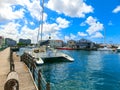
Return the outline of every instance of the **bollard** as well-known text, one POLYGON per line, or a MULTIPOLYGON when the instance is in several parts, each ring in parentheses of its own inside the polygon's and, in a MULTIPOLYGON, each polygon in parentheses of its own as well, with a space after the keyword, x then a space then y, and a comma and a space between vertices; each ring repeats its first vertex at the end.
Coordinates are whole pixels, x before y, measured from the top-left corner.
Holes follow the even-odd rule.
POLYGON ((19 90, 19 87, 18 76, 17 72, 13 71, 14 72, 10 72, 7 77, 7 79, 5 83, 4 90, 19 90))

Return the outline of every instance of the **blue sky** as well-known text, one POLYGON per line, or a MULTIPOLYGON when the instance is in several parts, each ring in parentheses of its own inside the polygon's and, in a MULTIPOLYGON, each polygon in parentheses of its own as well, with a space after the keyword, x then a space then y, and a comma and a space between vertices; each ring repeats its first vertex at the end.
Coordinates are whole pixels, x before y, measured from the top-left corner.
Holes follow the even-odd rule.
MULTIPOLYGON (((44 6, 44 11, 43 32, 43 39, 48 39, 49 35, 51 35, 51 39, 59 39, 67 41, 68 40, 75 39, 73 40, 78 40, 82 38, 88 39, 95 42, 99 43, 103 43, 104 42, 104 38, 105 36, 106 43, 115 43, 120 44, 120 0, 43 0, 45 1, 44 6)), ((0 0, 0 36, 4 36, 6 38, 11 38, 18 41, 21 38, 27 39, 31 39, 33 43, 37 42, 38 29, 39 31, 41 24, 41 17, 42 9, 41 4, 42 0, 0 0)))

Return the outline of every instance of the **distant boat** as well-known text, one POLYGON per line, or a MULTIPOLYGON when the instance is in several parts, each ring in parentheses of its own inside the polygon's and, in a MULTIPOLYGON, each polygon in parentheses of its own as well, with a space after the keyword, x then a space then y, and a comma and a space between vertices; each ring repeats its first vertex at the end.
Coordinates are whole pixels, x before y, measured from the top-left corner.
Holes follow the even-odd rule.
POLYGON ((101 51, 112 51, 112 49, 107 47, 107 46, 102 47, 104 48, 99 48, 96 50, 101 51))
POLYGON ((99 48, 96 50, 101 51, 114 51, 112 49, 107 47, 106 42, 106 34, 105 36, 106 33, 104 29, 104 47, 103 48, 99 48))
POLYGON ((118 52, 120 52, 120 46, 118 46, 117 51, 118 52))

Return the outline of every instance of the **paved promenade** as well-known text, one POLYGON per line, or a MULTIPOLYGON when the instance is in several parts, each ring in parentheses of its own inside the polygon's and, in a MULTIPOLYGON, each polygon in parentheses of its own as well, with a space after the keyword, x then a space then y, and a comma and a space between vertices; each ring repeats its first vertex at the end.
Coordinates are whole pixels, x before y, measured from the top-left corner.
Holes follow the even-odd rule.
MULTIPOLYGON (((24 63, 22 62, 20 62, 20 60, 19 56, 16 55, 16 53, 13 53, 13 58, 15 66, 15 70, 18 74, 19 80, 19 90, 37 90, 33 81, 33 79, 32 79, 28 69, 24 63)), ((6 80, 7 76, 7 74, 8 74, 10 70, 9 59, 10 48, 5 49, 4 51, 0 52, 0 90, 4 90, 4 84, 6 80)))
POLYGON ((0 52, 0 90, 4 90, 4 84, 6 80, 8 72, 10 71, 9 57, 10 53, 10 48, 9 48, 5 49, 5 50, 0 52))

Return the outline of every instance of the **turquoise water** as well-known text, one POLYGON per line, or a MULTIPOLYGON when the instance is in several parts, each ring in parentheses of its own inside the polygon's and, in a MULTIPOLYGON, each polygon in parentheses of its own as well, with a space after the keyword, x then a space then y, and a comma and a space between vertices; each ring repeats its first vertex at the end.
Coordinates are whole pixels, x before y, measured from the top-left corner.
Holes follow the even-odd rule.
POLYGON ((111 52, 90 51, 71 51, 67 50, 69 51, 62 51, 68 54, 74 58, 76 60, 73 62, 63 62, 47 63, 37 68, 41 68, 44 76, 46 80, 50 82, 51 86, 51 90, 120 90, 120 55, 119 53, 111 52))

